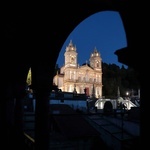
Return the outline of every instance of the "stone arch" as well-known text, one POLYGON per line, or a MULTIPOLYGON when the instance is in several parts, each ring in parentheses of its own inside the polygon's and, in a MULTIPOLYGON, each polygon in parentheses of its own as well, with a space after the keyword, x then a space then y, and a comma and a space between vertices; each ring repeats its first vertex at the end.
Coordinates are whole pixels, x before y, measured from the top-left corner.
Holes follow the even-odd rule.
MULTIPOLYGON (((6 139, 14 139, 15 142, 13 144, 15 149, 18 144, 22 138, 15 137, 12 130, 7 134, 2 131, 8 131, 8 126, 12 126, 6 121, 12 118, 5 118, 4 116, 8 116, 9 113, 8 108, 9 104, 7 102, 15 98, 19 94, 19 90, 23 91, 24 89, 21 90, 20 86, 24 88, 27 73, 28 69, 31 67, 32 72, 33 76, 32 79, 33 83, 33 87, 36 91, 36 97, 39 101, 36 103, 35 132, 35 149, 48 149, 49 136, 48 131, 48 109, 47 105, 48 100, 49 92, 52 89, 53 75, 57 58, 61 48, 65 40, 74 28, 83 20, 94 13, 99 12, 105 10, 111 10, 118 11, 122 18, 124 25, 128 43, 128 45, 131 49, 135 49, 134 45, 138 44, 132 41, 136 38, 134 38, 130 31, 135 30, 135 26, 137 25, 139 20, 135 20, 134 13, 129 13, 129 8, 132 4, 131 0, 117 1, 108 0, 90 1, 79 1, 75 0, 73 6, 75 7, 68 7, 68 5, 61 5, 61 2, 55 1, 49 2, 47 9, 45 5, 43 8, 41 3, 39 7, 31 7, 27 9, 27 7, 16 10, 17 13, 14 12, 15 8, 12 10, 8 6, 4 11, 9 13, 4 15, 6 16, 0 21, 4 24, 2 29, 4 34, 1 46, 3 51, 2 55, 1 70, 3 70, 2 78, 5 82, 1 86, 3 87, 1 107, 0 109, 2 112, 0 128, 3 139, 2 143, 6 143, 6 139), (16 94, 15 96, 13 86, 17 87, 16 94), (9 61, 8 63, 4 63, 3 60, 9 61), (132 21, 128 18, 133 17, 132 21), (58 9, 58 4, 60 6, 58 9)), ((128 57, 129 51, 127 47, 123 56, 117 53, 119 57, 119 61, 121 61, 126 64, 137 68, 137 61, 133 62, 131 55, 128 57)), ((18 120, 16 120, 17 124, 17 131, 22 135, 21 128, 21 124, 20 120, 22 116, 19 116, 18 120)), ((20 110, 16 106, 15 109, 16 114, 21 114, 20 110)), ((10 143, 4 145, 5 147, 10 145, 10 143)), ((17 97, 19 101, 21 97, 17 97)), ((17 149, 21 149, 20 147, 17 149)))

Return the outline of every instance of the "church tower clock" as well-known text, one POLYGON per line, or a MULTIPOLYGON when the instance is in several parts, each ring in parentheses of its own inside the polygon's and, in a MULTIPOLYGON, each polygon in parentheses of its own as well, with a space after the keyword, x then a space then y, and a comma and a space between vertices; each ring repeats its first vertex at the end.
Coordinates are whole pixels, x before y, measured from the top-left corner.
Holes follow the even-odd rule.
POLYGON ((77 57, 76 46, 73 45, 72 40, 70 40, 70 42, 68 46, 66 47, 66 51, 64 55, 65 57, 65 67, 77 67, 77 57))

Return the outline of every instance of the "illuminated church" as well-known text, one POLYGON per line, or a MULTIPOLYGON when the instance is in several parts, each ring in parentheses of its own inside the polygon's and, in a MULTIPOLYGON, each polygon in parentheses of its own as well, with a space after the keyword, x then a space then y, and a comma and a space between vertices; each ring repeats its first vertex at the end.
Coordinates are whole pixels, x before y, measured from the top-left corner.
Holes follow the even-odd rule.
POLYGON ((60 73, 58 73, 54 76, 53 81, 54 84, 57 85, 59 89, 60 89, 64 92, 76 92, 79 94, 87 93, 86 94, 87 96, 92 97, 101 98, 102 96, 102 60, 100 54, 95 47, 94 49, 90 56, 89 63, 86 62, 86 63, 80 66, 77 61, 78 59, 78 55, 76 47, 71 40, 70 42, 66 48, 66 50, 64 54, 65 61, 64 65, 60 68, 60 73))

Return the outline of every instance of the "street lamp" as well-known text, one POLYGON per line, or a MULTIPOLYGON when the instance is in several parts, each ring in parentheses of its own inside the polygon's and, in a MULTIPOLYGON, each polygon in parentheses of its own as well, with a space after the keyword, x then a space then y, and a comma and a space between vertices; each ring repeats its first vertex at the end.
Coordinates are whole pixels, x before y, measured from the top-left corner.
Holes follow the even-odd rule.
POLYGON ((126 92, 126 95, 129 96, 129 92, 126 92))
POLYGON ((127 99, 129 99, 130 94, 127 90, 126 95, 127 99))

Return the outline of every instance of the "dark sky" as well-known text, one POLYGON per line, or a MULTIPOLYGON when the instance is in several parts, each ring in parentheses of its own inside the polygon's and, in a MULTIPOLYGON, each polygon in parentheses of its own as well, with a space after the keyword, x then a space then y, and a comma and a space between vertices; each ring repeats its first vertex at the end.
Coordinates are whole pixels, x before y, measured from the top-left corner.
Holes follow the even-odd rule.
POLYGON ((101 55, 102 61, 108 64, 115 64, 121 67, 122 65, 126 66, 125 65, 118 62, 117 54, 116 56, 114 53, 115 51, 122 48, 127 47, 126 36, 121 18, 118 12, 112 11, 104 11, 95 14, 87 18, 80 23, 70 34, 66 40, 62 48, 58 58, 57 63, 60 67, 64 65, 64 54, 66 47, 69 43, 71 39, 74 45, 76 45, 78 56, 78 64, 81 65, 87 61, 89 61, 90 55, 93 51, 96 46, 97 49, 101 55))

